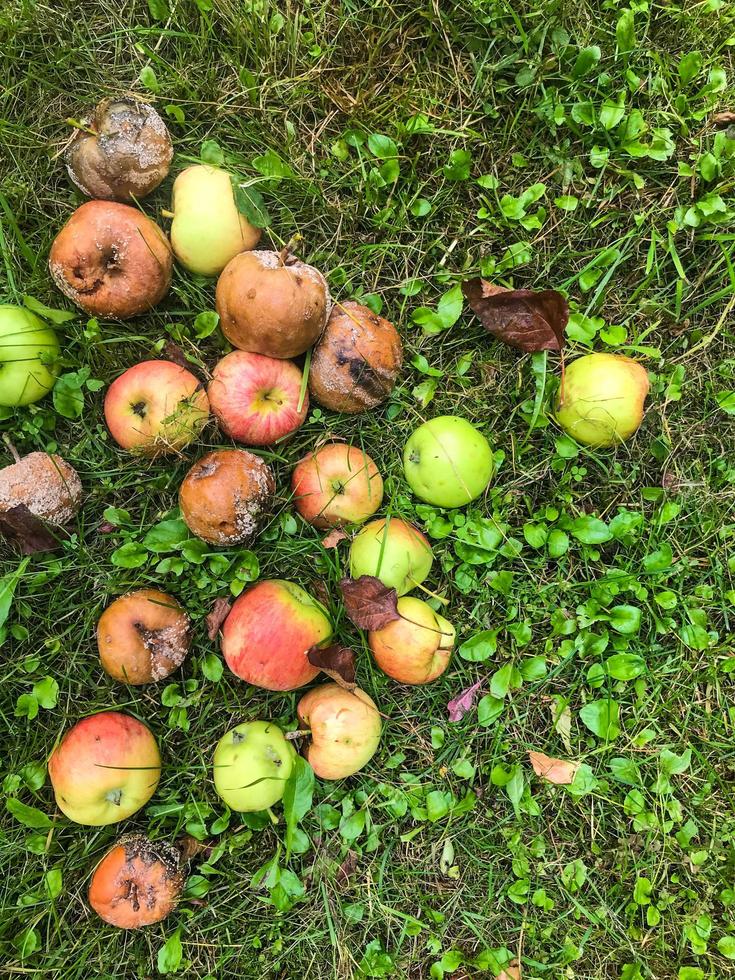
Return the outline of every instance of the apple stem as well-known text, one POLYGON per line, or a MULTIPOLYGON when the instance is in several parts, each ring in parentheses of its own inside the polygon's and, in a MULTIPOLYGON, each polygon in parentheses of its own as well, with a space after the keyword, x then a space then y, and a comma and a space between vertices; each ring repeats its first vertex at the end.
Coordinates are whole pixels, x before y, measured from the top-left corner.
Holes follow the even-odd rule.
POLYGON ((447 606, 449 603, 448 599, 437 594, 426 587, 423 584, 410 579, 413 585, 418 588, 426 594, 439 602, 443 605, 447 606))
POLYGON ((21 458, 16 448, 7 433, 3 435, 3 440, 6 445, 8 450, 16 463, 20 462, 21 458))
POLYGON ((160 213, 163 217, 168 219, 172 219, 175 217, 174 212, 171 211, 166 209, 162 209, 160 213))
POLYGON ((289 240, 279 253, 280 266, 285 266, 290 255, 293 251, 295 247, 302 239, 302 235, 298 232, 289 240))
POLYGON ((285 738, 288 740, 295 740, 301 737, 312 735, 311 730, 304 730, 298 729, 293 731, 285 733, 285 738))
POLYGON ((90 135, 96 136, 98 135, 97 131, 81 122, 72 118, 66 118, 65 122, 69 125, 90 135))
POLYGON ((273 825, 277 825, 279 823, 279 819, 277 815, 273 811, 271 807, 267 808, 267 812, 271 821, 273 825))

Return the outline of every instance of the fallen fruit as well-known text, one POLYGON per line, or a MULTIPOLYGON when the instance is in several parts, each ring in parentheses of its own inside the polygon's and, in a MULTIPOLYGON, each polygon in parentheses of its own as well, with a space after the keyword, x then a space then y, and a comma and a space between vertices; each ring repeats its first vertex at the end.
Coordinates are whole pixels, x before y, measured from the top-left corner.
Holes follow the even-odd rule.
POLYGON ((214 755, 214 783, 218 795, 233 811, 248 812, 266 810, 283 798, 287 780, 291 773, 296 752, 291 742, 286 739, 280 728, 271 722, 254 721, 238 725, 219 740, 214 755))
POLYGON ((620 354, 592 353, 576 359, 567 367, 559 393, 556 410, 557 421, 568 434, 581 443, 595 447, 610 447, 623 441, 636 432, 642 422, 645 399, 650 388, 646 370, 637 362, 620 354))
POLYGON ((214 369, 208 391, 211 408, 222 430, 235 441, 252 446, 270 446, 294 433, 303 423, 307 415, 309 403, 307 393, 301 394, 303 376, 299 366, 289 361, 239 350, 232 352, 219 361, 214 369))
POLYGON ((231 174, 221 169, 206 165, 194 165, 181 172, 174 182, 172 194, 173 219, 170 231, 171 244, 177 260, 191 272, 206 276, 217 276, 237 253, 254 248, 260 239, 261 231, 249 223, 245 216, 238 211, 234 197, 231 174))
POLYGON ((149 359, 128 369, 111 384, 106 394, 104 404, 105 419, 112 436, 122 448, 144 455, 155 456, 178 451, 197 438, 209 416, 209 402, 206 394, 197 378, 189 371, 169 361, 149 359))
POLYGON ((97 623, 97 644, 102 667, 113 679, 132 685, 146 684, 164 679, 181 666, 188 652, 191 642, 190 621, 188 615, 173 597, 154 589, 140 589, 122 596, 109 605, 97 623))
POLYGON ((402 365, 402 345, 396 329, 389 321, 357 303, 348 301, 334 306, 324 331, 313 351, 309 375, 309 388, 313 397, 320 405, 337 412, 356 414, 375 407, 387 398, 393 390, 402 365))
POLYGON ((350 551, 350 576, 355 579, 364 575, 377 577, 385 586, 395 588, 401 596, 419 585, 428 577, 433 561, 433 554, 427 538, 414 526, 399 518, 373 520, 367 524, 353 540, 350 551))
POLYGON ((368 638, 369 645, 378 666, 389 676, 402 683, 417 685, 426 684, 434 680, 444 672, 449 664, 455 636, 454 627, 422 600, 408 596, 398 599, 397 608, 400 618, 377 630, 370 632, 368 638))
POLYGON ((270 507, 275 489, 275 480, 271 469, 261 458, 243 450, 223 449, 210 452, 195 463, 185 476, 179 491, 179 503, 183 519, 193 534, 210 543, 220 545, 231 545, 243 543, 254 537, 270 507))
POLYGON ((136 929, 162 921, 176 908, 186 881, 185 866, 180 850, 175 846, 162 841, 153 841, 144 835, 136 833, 123 836, 107 852, 93 871, 88 892, 88 901, 93 910, 108 924, 124 929, 136 929))
POLYGON ((92 119, 83 120, 84 128, 77 131, 65 154, 67 169, 72 180, 84 194, 92 198, 128 202, 140 200, 156 188, 167 176, 173 155, 171 139, 164 121, 154 108, 146 103, 132 98, 104 99, 96 106, 92 119))
POLYGON ((170 287, 172 266, 172 253, 164 233, 152 220, 133 207, 115 202, 94 200, 81 205, 72 215, 55 238, 49 254, 49 269, 54 282, 64 295, 90 315, 126 319, 151 309, 162 299, 170 287))
POLYGON ((220 275, 216 290, 216 306, 222 330, 226 338, 239 349, 282 359, 294 358, 305 352, 319 337, 325 326, 331 301, 325 277, 316 269, 285 252, 259 250, 240 253, 231 260, 220 275))
POLYGON ((76 470, 58 455, 41 452, 34 452, 22 457, 19 461, 0 470, 0 515, 20 505, 27 507, 31 514, 52 525, 61 526, 70 522, 79 511, 82 495, 82 486, 76 470))
POLYGON ((22 307, 6 304, 0 304, 0 405, 10 407, 26 405, 39 401, 54 387, 59 368, 56 363, 60 350, 56 333, 36 315, 22 307))
POLYGON ((379 509, 383 498, 383 481, 376 465, 370 457, 359 448, 340 443, 332 443, 323 446, 300 460, 293 471, 291 484, 296 509, 305 520, 319 528, 326 528, 363 523, 379 509))
POLYGON ((314 688, 302 697, 297 707, 297 713, 301 727, 309 733, 310 737, 304 754, 318 777, 329 780, 341 779, 356 773, 366 765, 378 748, 382 726, 379 712, 371 698, 359 688, 349 691, 337 684, 330 682, 314 688))
POLYGON ((156 740, 148 727, 133 717, 114 711, 96 713, 79 721, 67 732, 53 751, 48 761, 48 771, 58 807, 71 821, 88 826, 104 826, 127 818, 145 805, 155 792, 160 778, 161 760, 156 740))
POLYGON ((405 446, 403 457, 405 476, 413 492, 422 500, 436 506, 448 508, 460 507, 479 497, 487 487, 493 471, 493 457, 490 445, 485 437, 465 419, 457 416, 439 416, 423 424, 412 433, 405 446))
POLYGON ((293 690, 310 682, 317 676, 319 669, 310 663, 307 656, 310 648, 329 639, 332 633, 332 625, 325 608, 298 585, 284 580, 265 580, 254 585, 237 598, 222 628, 222 652, 229 667, 238 677, 255 686, 276 691, 293 690))

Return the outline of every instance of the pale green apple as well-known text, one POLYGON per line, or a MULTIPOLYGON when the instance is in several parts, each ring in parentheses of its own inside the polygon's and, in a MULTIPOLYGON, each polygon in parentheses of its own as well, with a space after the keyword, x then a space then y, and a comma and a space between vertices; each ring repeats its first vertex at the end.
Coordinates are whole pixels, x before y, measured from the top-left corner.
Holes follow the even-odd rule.
POLYGON ((557 421, 568 434, 581 443, 595 447, 609 447, 624 441, 638 429, 642 421, 644 404, 649 388, 647 372, 641 364, 625 356, 605 353, 592 353, 576 359, 567 367, 557 401, 556 414, 557 421))
POLYGON ((194 165, 181 172, 174 182, 172 201, 173 219, 170 231, 171 244, 178 261, 192 272, 207 276, 217 276, 237 253, 254 248, 260 237, 260 230, 249 223, 236 206, 230 174, 222 169, 205 165, 194 165))
POLYGON ((493 472, 493 454, 488 440, 465 419, 457 416, 439 416, 421 425, 409 438, 404 449, 404 470, 407 481, 417 497, 433 505, 448 508, 460 507, 479 497, 487 487, 493 472))
POLYGON ((271 807, 283 797, 287 780, 291 773, 296 755, 295 749, 277 725, 264 721, 254 721, 240 724, 230 731, 219 741, 214 754, 214 782, 217 793, 231 809, 242 812, 260 811, 271 807))
POLYGON ((33 403, 41 399, 53 388, 59 368, 53 363, 59 354, 59 345, 56 333, 37 316, 25 308, 6 304, 0 306, 0 405, 14 407, 33 403))
POLYGON ((374 520, 367 524, 353 540, 350 551, 350 574, 354 579, 364 575, 377 577, 385 586, 396 589, 398 595, 403 595, 422 583, 428 575, 432 565, 433 555, 428 539, 414 526, 398 518, 374 520))

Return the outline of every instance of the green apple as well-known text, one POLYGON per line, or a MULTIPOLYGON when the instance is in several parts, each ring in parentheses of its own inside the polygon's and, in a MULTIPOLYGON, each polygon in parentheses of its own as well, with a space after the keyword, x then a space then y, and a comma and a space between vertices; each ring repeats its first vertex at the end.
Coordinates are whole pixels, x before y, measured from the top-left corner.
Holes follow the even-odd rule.
POLYGON ((217 276, 237 253, 254 248, 260 237, 260 230, 251 225, 238 210, 235 202, 230 174, 218 168, 205 165, 196 165, 188 168, 178 175, 174 183, 172 200, 173 220, 170 231, 171 244, 178 261, 192 272, 207 276, 217 276))
POLYGON ((271 807, 283 797, 287 780, 292 770, 296 753, 290 741, 286 739, 280 728, 271 722, 255 721, 241 724, 230 731, 219 741, 214 754, 214 782, 217 793, 231 809, 243 812, 259 811, 271 807))
POLYGON ((44 397, 53 387, 59 370, 52 362, 59 356, 59 345, 56 333, 37 316, 25 308, 5 304, 0 306, 0 405, 14 407, 33 403, 44 397))
POLYGON ((375 576, 387 587, 396 589, 398 595, 403 595, 422 583, 428 575, 432 565, 433 555, 428 539, 412 524, 397 518, 375 520, 367 524, 354 539, 350 551, 350 574, 354 579, 364 575, 375 576))
POLYGON ((643 418, 644 403, 649 389, 648 373, 639 363, 625 356, 605 353, 592 353, 574 360, 567 368, 559 394, 556 410, 557 421, 568 434, 581 443, 595 447, 610 447, 628 439, 639 427, 643 418))
POLYGON ((406 444, 403 457, 406 480, 417 497, 433 505, 448 508, 460 507, 479 497, 485 490, 493 472, 493 457, 490 445, 485 437, 465 419, 457 416, 439 416, 423 424, 413 432, 406 444))

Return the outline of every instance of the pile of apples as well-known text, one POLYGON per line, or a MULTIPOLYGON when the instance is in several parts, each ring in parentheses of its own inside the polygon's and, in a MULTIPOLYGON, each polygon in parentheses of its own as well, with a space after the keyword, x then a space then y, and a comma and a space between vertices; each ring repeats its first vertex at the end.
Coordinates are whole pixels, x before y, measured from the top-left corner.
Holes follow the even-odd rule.
MULTIPOLYGON (((212 416, 227 439, 248 448, 219 448, 195 460, 178 489, 182 517, 193 534, 216 546, 236 546, 254 539, 270 511, 276 487, 275 472, 249 448, 270 446, 289 438, 306 419, 310 398, 331 411, 355 414, 374 408, 391 394, 402 365, 401 337, 389 321, 356 302, 334 302, 322 272, 294 257, 289 250, 255 250, 261 234, 237 209, 237 184, 226 170, 206 165, 189 166, 174 181, 170 237, 137 206, 167 175, 174 153, 166 126, 153 108, 132 98, 102 102, 66 149, 70 177, 90 199, 74 211, 51 245, 48 268, 59 289, 88 315, 123 319, 142 314, 163 299, 171 284, 173 260, 197 276, 217 276, 216 305, 223 333, 234 349, 215 365, 205 386, 189 369, 166 360, 149 360, 129 367, 108 388, 104 401, 105 420, 114 442, 140 460, 180 452, 194 443, 212 416), (310 351, 308 377, 295 360, 310 351)), ((330 441, 302 458, 291 474, 294 507, 305 521, 322 530, 363 525, 350 542, 349 567, 352 581, 368 576, 394 592, 396 616, 368 633, 368 644, 380 669, 401 684, 427 684, 447 670, 455 638, 455 628, 426 601, 408 593, 422 588, 434 562, 431 546, 421 530, 395 516, 377 517, 383 501, 383 481, 377 464, 359 447, 330 441)), ((130 817, 152 797, 160 779, 161 757, 152 731, 137 719, 113 710, 79 720, 51 752, 48 768, 58 806, 70 820, 89 826, 107 825, 130 817)), ((238 597, 221 627, 221 647, 228 669, 247 683, 270 691, 292 691, 313 683, 319 673, 308 653, 328 646, 334 627, 324 605, 293 581, 261 580, 238 597)), ((161 681, 182 665, 191 645, 191 619, 174 597, 154 589, 140 589, 116 599, 102 614, 96 631, 101 665, 114 680, 135 686, 161 681)), ((91 879, 89 902, 106 921, 125 929, 160 921, 175 905, 185 878, 180 848, 135 834, 124 837, 102 858, 91 879)), ((483 495, 493 475, 493 453, 486 436, 462 417, 441 415, 419 426, 406 441, 403 458, 405 477, 416 498, 441 508, 461 508, 483 495)), ((296 706, 303 752, 318 778, 333 780, 353 775, 370 761, 381 740, 381 714, 372 699, 355 685, 329 681, 307 690, 296 706)), ((640 425, 647 386, 644 370, 627 358, 589 354, 570 365, 557 420, 574 437, 592 446, 613 445, 640 425)), ((213 759, 215 791, 231 809, 243 812, 269 809, 281 801, 297 755, 293 740, 268 719, 241 723, 220 738, 213 759)), ((37 401, 54 386, 59 345, 53 331, 27 309, 0 306, 3 366, 0 372, 0 404, 19 405, 37 401)), ((69 522, 79 509, 82 493, 77 473, 60 457, 35 452, 0 472, 0 515, 24 511, 55 527, 69 522)))

